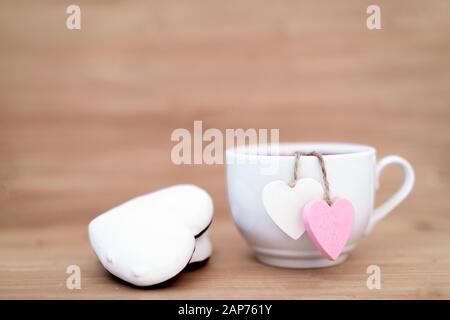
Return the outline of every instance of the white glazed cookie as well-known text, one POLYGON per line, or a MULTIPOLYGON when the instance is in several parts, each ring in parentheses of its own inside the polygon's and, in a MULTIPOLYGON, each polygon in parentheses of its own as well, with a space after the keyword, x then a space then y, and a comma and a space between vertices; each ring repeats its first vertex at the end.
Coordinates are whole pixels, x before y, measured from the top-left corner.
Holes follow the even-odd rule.
POLYGON ((196 239, 195 250, 189 263, 193 263, 200 262, 207 260, 212 254, 213 249, 211 239, 210 241, 209 235, 209 231, 207 230, 206 232, 202 234, 199 238, 196 239))
POLYGON ((204 245, 205 239, 209 241, 205 233, 211 222, 213 213, 213 206, 211 198, 207 192, 200 188, 193 185, 177 185, 132 199, 108 211, 92 220, 89 226, 89 236, 91 244, 101 263, 109 272, 126 281, 139 286, 148 286, 163 282, 175 276, 184 269, 193 256, 196 245, 195 235, 199 235, 199 246, 198 253, 202 258, 208 250, 208 244, 204 245))

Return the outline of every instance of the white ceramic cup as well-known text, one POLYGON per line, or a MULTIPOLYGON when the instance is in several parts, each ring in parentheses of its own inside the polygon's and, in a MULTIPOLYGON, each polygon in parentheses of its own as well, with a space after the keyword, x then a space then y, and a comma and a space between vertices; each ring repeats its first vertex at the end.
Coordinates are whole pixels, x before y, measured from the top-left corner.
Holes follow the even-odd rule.
MULTIPOLYGON (((335 143, 288 143, 279 145, 276 153, 260 153, 261 148, 257 146, 238 147, 226 150, 228 195, 233 219, 239 230, 255 253, 258 260, 268 265, 291 268, 315 268, 335 265, 343 262, 361 237, 371 231, 374 226, 397 206, 410 192, 414 184, 414 172, 409 162, 398 156, 387 156, 376 162, 376 148, 362 145, 335 143), (335 261, 328 260, 318 251, 305 233, 297 240, 290 238, 275 224, 265 210, 262 200, 262 192, 265 185, 275 180, 292 181, 296 151, 306 154, 313 151, 322 153, 328 177, 331 198, 338 197, 350 200, 355 208, 355 220, 349 240, 339 258, 335 261), (389 199, 374 210, 375 192, 378 187, 378 179, 382 169, 391 164, 399 165, 404 171, 404 182, 398 191, 389 199), (270 173, 264 170, 268 166, 276 169, 270 173)), ((311 156, 301 156, 299 162, 299 178, 312 178, 323 184, 322 174, 317 157, 311 156)))

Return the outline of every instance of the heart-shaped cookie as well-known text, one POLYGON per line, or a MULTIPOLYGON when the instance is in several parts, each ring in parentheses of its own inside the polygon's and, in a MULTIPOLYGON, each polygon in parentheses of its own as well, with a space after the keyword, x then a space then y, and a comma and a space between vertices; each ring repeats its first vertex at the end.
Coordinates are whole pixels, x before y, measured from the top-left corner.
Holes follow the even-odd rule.
POLYGON ((201 237, 196 238, 195 249, 195 250, 189 262, 189 264, 195 263, 202 262, 210 258, 211 254, 212 254, 213 248, 212 243, 209 237, 209 234, 208 229, 207 231, 200 236, 201 237))
POLYGON ((198 252, 193 259, 206 260, 211 254, 211 244, 205 231, 211 223, 213 212, 213 205, 212 200, 208 193, 202 189, 193 185, 176 185, 132 199, 106 212, 92 220, 89 225, 89 236, 91 244, 101 263, 108 271, 121 279, 138 286, 148 286, 157 284, 172 278, 182 271, 192 259, 193 253, 198 252), (198 243, 200 248, 196 249, 198 243))
POLYGON ((262 194, 262 201, 267 212, 277 226, 290 237, 296 240, 301 237, 305 230, 303 225, 302 212, 303 207, 312 200, 323 199, 323 189, 320 183, 311 178, 302 178, 296 182, 295 187, 290 187, 286 182, 279 180, 271 182, 264 187, 262 194))
POLYGON ((318 249, 327 257, 332 260, 336 260, 342 251, 351 233, 354 220, 354 209, 352 203, 345 199, 337 198, 330 207, 326 201, 322 200, 309 202, 303 209, 303 222, 309 237, 318 249))

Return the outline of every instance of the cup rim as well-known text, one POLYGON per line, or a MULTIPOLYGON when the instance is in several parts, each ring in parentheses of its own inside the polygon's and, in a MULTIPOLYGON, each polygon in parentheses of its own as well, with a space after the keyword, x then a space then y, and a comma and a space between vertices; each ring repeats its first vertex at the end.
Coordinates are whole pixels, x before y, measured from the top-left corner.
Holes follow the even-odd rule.
MULTIPOLYGON (((284 142, 278 144, 278 153, 276 154, 258 153, 260 149, 267 151, 274 147, 270 144, 253 144, 240 146, 236 146, 226 149, 226 154, 229 155, 264 158, 289 158, 294 157, 294 152, 297 151, 308 153, 313 151, 322 152, 330 152, 333 154, 324 154, 323 157, 327 159, 367 155, 376 154, 376 149, 371 146, 360 144, 341 142, 284 142)), ((315 156, 306 156, 301 156, 307 158, 315 156)))

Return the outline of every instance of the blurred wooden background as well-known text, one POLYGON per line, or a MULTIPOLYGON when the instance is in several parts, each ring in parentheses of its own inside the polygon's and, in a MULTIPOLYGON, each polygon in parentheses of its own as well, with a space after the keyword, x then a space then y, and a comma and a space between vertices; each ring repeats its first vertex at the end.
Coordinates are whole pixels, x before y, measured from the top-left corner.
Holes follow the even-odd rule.
MULTIPOLYGON (((412 298, 419 297, 450 298, 450 88, 450 2, 446 1, 207 1, 75 1, 82 9, 82 31, 68 31, 65 26, 67 1, 0 1, 0 297, 155 298, 412 298), (171 148, 170 133, 177 128, 192 129, 194 120, 202 120, 206 128, 279 128, 281 141, 344 141, 375 145, 380 156, 393 153, 402 155, 411 161, 416 169, 417 184, 411 196, 365 240, 346 264, 332 269, 300 271, 269 268, 256 263, 232 224, 227 203, 223 166, 175 166, 170 159, 171 148), (109 278, 96 261, 87 241, 86 224, 99 213, 133 196, 183 181, 198 184, 210 192, 216 204, 216 220, 212 230, 217 253, 205 268, 182 276, 168 288, 145 291, 130 288, 109 278), (84 271, 83 289, 75 292, 65 289, 65 266, 78 263, 84 271), (379 264, 384 271, 383 290, 370 292, 365 286, 365 268, 371 264, 379 264), (366 9, 369 4, 379 4, 382 11, 382 30, 369 31, 366 27, 366 9)), ((397 169, 388 169, 382 180, 381 200, 396 190, 402 178, 397 169)))

